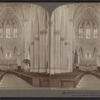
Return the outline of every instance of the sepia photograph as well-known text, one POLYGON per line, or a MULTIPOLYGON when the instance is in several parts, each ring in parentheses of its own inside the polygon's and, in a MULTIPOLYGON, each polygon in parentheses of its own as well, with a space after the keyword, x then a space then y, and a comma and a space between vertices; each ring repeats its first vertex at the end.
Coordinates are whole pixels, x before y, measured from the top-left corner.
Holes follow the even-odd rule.
POLYGON ((70 3, 57 7, 53 12, 51 18, 51 61, 50 72, 51 78, 50 83, 51 89, 77 90, 100 90, 100 33, 100 3, 70 3))
POLYGON ((29 3, 0 3, 0 89, 33 89, 44 88, 48 89, 49 87, 49 49, 49 40, 48 38, 49 34, 49 17, 48 13, 43 7, 29 3))
MULTIPOLYGON (((34 3, 0 3, 0 90, 5 89, 13 89, 17 90, 18 89, 22 90, 25 89, 33 90, 37 89, 56 90, 100 90, 100 33, 100 3, 66 3, 60 6, 55 7, 51 15, 48 9, 34 3)), ((47 3, 45 3, 49 5, 48 7, 54 8, 47 3)))

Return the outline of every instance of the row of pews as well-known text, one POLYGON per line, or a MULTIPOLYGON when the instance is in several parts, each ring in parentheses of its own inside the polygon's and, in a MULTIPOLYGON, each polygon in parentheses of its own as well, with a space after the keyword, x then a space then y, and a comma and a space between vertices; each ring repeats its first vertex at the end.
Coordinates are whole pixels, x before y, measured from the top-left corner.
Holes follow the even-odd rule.
POLYGON ((57 74, 51 75, 44 73, 36 73, 28 72, 24 72, 10 71, 12 72, 8 72, 16 75, 30 84, 34 87, 44 87, 49 88, 47 87, 54 88, 75 88, 82 77, 85 73, 86 72, 81 71, 71 72, 73 73, 69 72, 71 73, 57 74))
POLYGON ((0 71, 0 81, 1 81, 6 72, 1 70, 0 71))
POLYGON ((51 84, 51 87, 54 88, 75 88, 82 77, 82 76, 86 73, 81 71, 76 71, 76 72, 61 74, 59 74, 51 75, 51 82, 50 80, 51 84))
POLYGON ((44 73, 42 74, 37 73, 25 72, 20 72, 12 71, 8 73, 14 74, 24 80, 28 83, 34 87, 49 87, 49 75, 44 73))
POLYGON ((100 79, 100 71, 98 70, 94 70, 96 71, 92 71, 91 74, 95 75, 96 77, 100 79))

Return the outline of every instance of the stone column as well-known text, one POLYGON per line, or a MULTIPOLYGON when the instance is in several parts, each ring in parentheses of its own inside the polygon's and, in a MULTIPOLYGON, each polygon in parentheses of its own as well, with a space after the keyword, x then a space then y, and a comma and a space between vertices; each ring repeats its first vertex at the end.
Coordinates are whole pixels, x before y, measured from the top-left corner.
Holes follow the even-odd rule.
POLYGON ((46 29, 42 29, 44 30, 41 30, 40 35, 40 44, 39 42, 40 46, 40 53, 39 51, 40 55, 40 63, 39 72, 46 72, 46 58, 45 60, 46 56, 46 32, 47 34, 46 29))
POLYGON ((78 65, 80 65, 80 53, 78 53, 78 65))
POLYGON ((70 69, 71 66, 71 62, 70 64, 71 61, 70 56, 70 52, 71 51, 67 50, 67 72, 71 72, 71 67, 70 69))
POLYGON ((55 43, 55 50, 54 48, 55 52, 54 50, 55 60, 55 65, 56 69, 55 67, 55 73, 61 73, 60 62, 60 32, 59 31, 55 31, 54 34, 55 36, 54 41, 55 39, 54 45, 55 43))
POLYGON ((72 49, 73 43, 72 45, 73 41, 73 34, 75 34, 73 28, 74 30, 73 23, 73 13, 74 7, 73 6, 69 6, 68 4, 68 23, 69 29, 68 27, 69 37, 69 44, 70 58, 70 62, 69 60, 70 64, 69 67, 70 65, 70 72, 72 72, 73 68, 73 63, 72 58, 73 60, 73 53, 72 55, 73 47, 72 49), (69 18, 69 16, 70 16, 70 17, 69 18))
POLYGON ((61 43, 60 48, 60 53, 61 51, 60 56, 61 54, 60 58, 61 64, 60 62, 61 69, 61 73, 64 73, 65 71, 65 66, 64 62, 65 58, 64 59, 65 52, 63 51, 65 51, 64 38, 61 38, 60 45, 61 43))
POLYGON ((65 43, 66 35, 64 34, 67 34, 66 27, 67 29, 66 22, 66 15, 65 11, 66 13, 65 7, 61 7, 61 11, 62 9, 61 14, 61 18, 60 31, 60 37, 61 35, 60 40, 60 58, 61 64, 60 62, 61 69, 61 73, 65 73, 66 72, 65 68, 66 69, 65 61, 66 57, 65 58, 66 52, 66 48, 65 43))
POLYGON ((35 37, 34 40, 34 72, 38 72, 39 70, 39 37, 35 37))
POLYGON ((34 58, 33 60, 34 56, 33 58, 34 55, 33 54, 34 50, 33 52, 34 48, 33 49, 34 45, 33 47, 34 43, 35 42, 31 43, 30 48, 30 72, 33 72, 34 68, 34 58))
POLYGON ((21 58, 20 51, 18 51, 17 54, 17 66, 21 66, 21 58))
POLYGON ((49 37, 50 39, 49 43, 50 43, 49 47, 50 53, 49 51, 50 61, 49 63, 50 67, 50 74, 54 74, 55 72, 54 73, 55 68, 54 59, 54 13, 52 14, 52 18, 49 18, 52 20, 48 22, 51 22, 48 24, 52 26, 50 28, 50 32, 49 37))

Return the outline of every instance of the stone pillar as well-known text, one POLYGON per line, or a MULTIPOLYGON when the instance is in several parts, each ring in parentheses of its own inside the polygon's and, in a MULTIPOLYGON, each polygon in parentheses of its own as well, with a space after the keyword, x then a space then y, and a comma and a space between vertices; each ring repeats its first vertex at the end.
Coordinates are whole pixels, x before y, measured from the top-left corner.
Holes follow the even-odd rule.
POLYGON ((61 73, 65 73, 66 72, 65 68, 66 69, 65 62, 66 56, 65 58, 66 53, 66 49, 65 42, 66 36, 65 38, 66 35, 64 34, 67 34, 66 27, 67 29, 66 24, 66 15, 65 10, 66 12, 65 7, 61 7, 62 12, 61 13, 61 18, 60 31, 60 37, 61 35, 60 42, 60 58, 61 64, 60 62, 61 69, 61 73))
POLYGON ((80 65, 80 53, 78 53, 78 65, 80 65))
POLYGON ((39 54, 40 50, 40 46, 39 42, 40 40, 40 36, 39 38, 40 33, 39 20, 38 14, 36 13, 35 17, 33 21, 34 21, 33 24, 33 28, 34 40, 33 38, 34 42, 33 40, 34 44, 33 56, 34 55, 33 57, 34 61, 34 66, 33 64, 34 68, 33 71, 35 72, 39 72, 40 61, 39 63, 40 59, 39 54))
POLYGON ((39 37, 35 37, 34 40, 35 38, 34 43, 34 59, 33 57, 34 61, 34 72, 38 72, 39 70, 39 37))
POLYGON ((28 22, 26 20, 24 23, 24 28, 25 32, 24 30, 25 34, 25 58, 26 60, 28 56, 28 52, 27 47, 28 46, 27 43, 28 43, 27 38, 27 32, 28 34, 27 28, 28 24, 27 26, 28 22))
POLYGON ((18 51, 17 54, 17 66, 21 66, 21 58, 20 51, 18 51))
POLYGON ((73 60, 73 53, 72 55, 73 47, 72 49, 73 43, 72 45, 73 41, 73 34, 75 34, 73 28, 74 30, 73 23, 73 10, 74 10, 73 6, 71 7, 72 6, 68 6, 68 23, 69 29, 68 27, 69 37, 69 44, 70 58, 70 66, 69 64, 70 68, 70 72, 72 72, 73 68, 73 63, 72 58, 73 60), (71 11, 71 12, 70 13, 70 11, 71 11), (70 16, 70 17, 69 18, 69 16, 70 16))
POLYGON ((65 52, 64 56, 65 62, 65 72, 67 72, 68 68, 67 64, 68 66, 67 55, 67 41, 65 41, 65 52))
POLYGON ((54 41, 55 39, 54 45, 55 43, 55 50, 54 48, 55 52, 54 50, 55 60, 55 65, 56 69, 55 67, 55 73, 61 73, 60 62, 60 32, 59 31, 55 31, 54 34, 54 38, 55 36, 54 41))
POLYGON ((46 29, 43 30, 41 30, 40 35, 40 42, 39 40, 40 48, 40 53, 39 51, 40 55, 40 63, 39 72, 46 72, 46 58, 45 60, 46 56, 46 32, 47 34, 46 29))
POLYGON ((34 63, 34 58, 33 60, 34 56, 33 58, 34 55, 33 54, 34 50, 33 52, 34 48, 33 50, 34 41, 30 46, 30 72, 33 72, 34 68, 33 69, 34 65, 33 67, 34 63))
POLYGON ((65 62, 64 62, 66 58, 63 56, 66 55, 65 48, 66 50, 64 42, 64 38, 61 38, 61 39, 60 43, 61 41, 60 45, 61 43, 60 50, 61 53, 59 54, 61 55, 60 57, 61 65, 60 63, 61 69, 61 73, 64 73, 65 71, 65 62))
POLYGON ((52 18, 49 18, 52 20, 48 22, 50 22, 49 26, 50 25, 51 25, 50 30, 50 35, 49 33, 50 42, 49 40, 50 44, 49 47, 50 53, 49 51, 50 61, 49 63, 50 67, 50 74, 54 74, 55 72, 54 73, 55 68, 54 59, 54 12, 52 15, 52 18))
POLYGON ((70 64, 71 61, 70 56, 70 52, 71 51, 67 50, 67 72, 71 72, 71 67, 70 69, 71 66, 71 62, 70 64))

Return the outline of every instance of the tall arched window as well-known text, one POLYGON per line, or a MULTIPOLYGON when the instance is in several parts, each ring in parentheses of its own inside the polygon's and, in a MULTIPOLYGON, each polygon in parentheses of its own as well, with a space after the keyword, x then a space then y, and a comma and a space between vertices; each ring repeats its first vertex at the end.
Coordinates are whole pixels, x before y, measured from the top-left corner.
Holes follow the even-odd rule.
POLYGON ((9 23, 7 23, 6 28, 6 38, 10 38, 10 30, 11 32, 10 27, 9 23))
POLYGON ((13 19, 14 20, 10 19, 4 19, 4 22, 3 20, 1 24, 0 22, 0 38, 4 37, 7 38, 11 38, 9 39, 13 38, 17 38, 21 35, 19 35, 20 29, 19 30, 20 25, 19 27, 18 22, 13 19), (4 34, 6 35, 3 35, 4 34))
POLYGON ((3 36, 3 27, 0 27, 0 38, 4 37, 3 36))
POLYGON ((18 32, 16 25, 13 29, 13 37, 16 38, 18 37, 17 30, 18 32))
POLYGON ((91 38, 90 27, 89 22, 86 27, 86 38, 89 39, 91 38))
POLYGON ((92 27, 94 28, 93 31, 93 37, 96 38, 97 38, 98 33, 97 30, 96 26, 92 27))
POLYGON ((79 38, 83 38, 83 27, 80 27, 79 30, 79 38))

